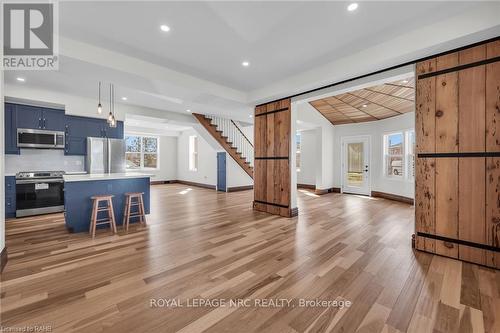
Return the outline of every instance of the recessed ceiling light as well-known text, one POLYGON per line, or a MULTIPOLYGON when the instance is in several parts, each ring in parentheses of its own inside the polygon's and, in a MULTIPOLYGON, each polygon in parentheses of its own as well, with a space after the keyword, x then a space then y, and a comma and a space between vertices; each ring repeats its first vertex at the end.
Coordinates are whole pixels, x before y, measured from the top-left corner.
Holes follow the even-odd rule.
POLYGON ((351 3, 347 8, 348 11, 354 11, 358 8, 358 4, 356 3, 351 3))
POLYGON ((161 25, 160 28, 163 32, 167 32, 170 31, 170 27, 166 25, 161 25))
POLYGON ((17 77, 16 80, 20 82, 25 82, 25 78, 19 77, 17 77))
POLYGON ((247 67, 251 64, 247 61, 243 61, 242 64, 242 66, 247 67))
POLYGON ((124 101, 125 101, 129 98, 125 97, 120 98, 124 101))
POLYGON ((191 110, 189 109, 187 109, 186 112, 191 112, 191 110))
POLYGON ((365 108, 369 105, 366 104, 363 104, 362 107, 365 108))

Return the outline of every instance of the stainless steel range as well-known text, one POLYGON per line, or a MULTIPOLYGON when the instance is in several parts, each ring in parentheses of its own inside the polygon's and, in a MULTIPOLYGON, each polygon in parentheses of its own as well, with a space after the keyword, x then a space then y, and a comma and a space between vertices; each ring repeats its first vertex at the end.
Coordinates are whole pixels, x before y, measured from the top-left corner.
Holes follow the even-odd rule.
POLYGON ((33 172, 20 172, 16 174, 16 216, 19 217, 58 212, 64 211, 64 181, 63 179, 64 171, 37 171, 33 172))

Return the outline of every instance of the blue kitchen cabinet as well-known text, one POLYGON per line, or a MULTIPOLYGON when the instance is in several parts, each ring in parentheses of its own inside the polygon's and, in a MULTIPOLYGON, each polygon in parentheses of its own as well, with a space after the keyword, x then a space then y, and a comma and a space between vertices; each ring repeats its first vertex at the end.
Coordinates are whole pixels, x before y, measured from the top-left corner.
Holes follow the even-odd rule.
POLYGON ((70 136, 66 136, 65 145, 65 155, 76 155, 85 156, 86 154, 87 138, 85 137, 70 136))
POLYGON ((17 137, 16 118, 17 114, 16 113, 16 105, 9 103, 5 103, 4 133, 5 145, 5 154, 19 154, 20 150, 17 147, 17 137))
MULTIPOLYGON (((91 218, 92 206, 92 201, 90 198, 95 195, 105 194, 114 196, 112 199, 116 224, 121 226, 123 223, 125 200, 125 193, 130 192, 143 192, 144 209, 146 214, 150 214, 150 177, 140 177, 138 178, 114 179, 109 179, 78 181, 66 181, 64 186, 65 218, 66 227, 72 232, 88 232, 91 218)), ((138 219, 133 219, 132 223, 136 223, 138 219)))
POLYGON ((5 217, 9 218, 14 217, 15 217, 16 213, 16 183, 15 176, 6 176, 5 179, 5 217))
POLYGON ((42 112, 40 107, 38 107, 27 105, 23 105, 17 104, 16 107, 17 124, 17 128, 36 129, 41 129, 43 124, 42 117, 42 112))
POLYGON ((84 156, 86 153, 87 137, 107 137, 110 135, 115 138, 123 138, 123 122, 119 122, 116 128, 110 128, 105 119, 81 117, 77 116, 66 116, 66 123, 65 127, 66 139, 65 155, 79 155, 84 156))
POLYGON ((121 121, 117 121, 117 126, 114 128, 108 127, 106 131, 106 135, 108 138, 123 139, 124 139, 124 123, 121 121))
POLYGON ((74 116, 66 116, 65 133, 65 155, 86 155, 86 147, 87 135, 90 127, 91 119, 89 118, 74 116))
POLYGON ((55 109, 19 104, 16 105, 17 123, 17 128, 34 129, 42 129, 58 131, 63 131, 65 126, 65 115, 64 110, 55 109))
POLYGON ((52 109, 46 108, 42 108, 42 128, 48 130, 60 131, 64 131, 65 127, 65 115, 64 110, 52 109))

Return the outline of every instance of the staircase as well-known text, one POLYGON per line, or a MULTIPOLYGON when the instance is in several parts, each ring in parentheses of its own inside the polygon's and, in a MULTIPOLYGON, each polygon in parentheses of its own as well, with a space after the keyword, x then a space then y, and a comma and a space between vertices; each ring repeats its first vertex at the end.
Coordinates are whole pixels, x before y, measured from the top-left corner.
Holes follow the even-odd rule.
POLYGON ((216 116, 192 113, 199 122, 216 140, 243 169, 253 180, 254 149, 252 144, 233 120, 216 116))

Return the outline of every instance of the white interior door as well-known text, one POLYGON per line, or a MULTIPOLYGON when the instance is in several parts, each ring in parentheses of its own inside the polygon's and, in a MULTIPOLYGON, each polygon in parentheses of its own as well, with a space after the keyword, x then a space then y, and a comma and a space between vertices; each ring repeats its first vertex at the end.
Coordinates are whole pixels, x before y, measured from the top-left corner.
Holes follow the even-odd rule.
POLYGON ((342 138, 342 192, 367 195, 371 195, 370 180, 370 138, 367 136, 358 136, 356 137, 346 137, 342 138))

